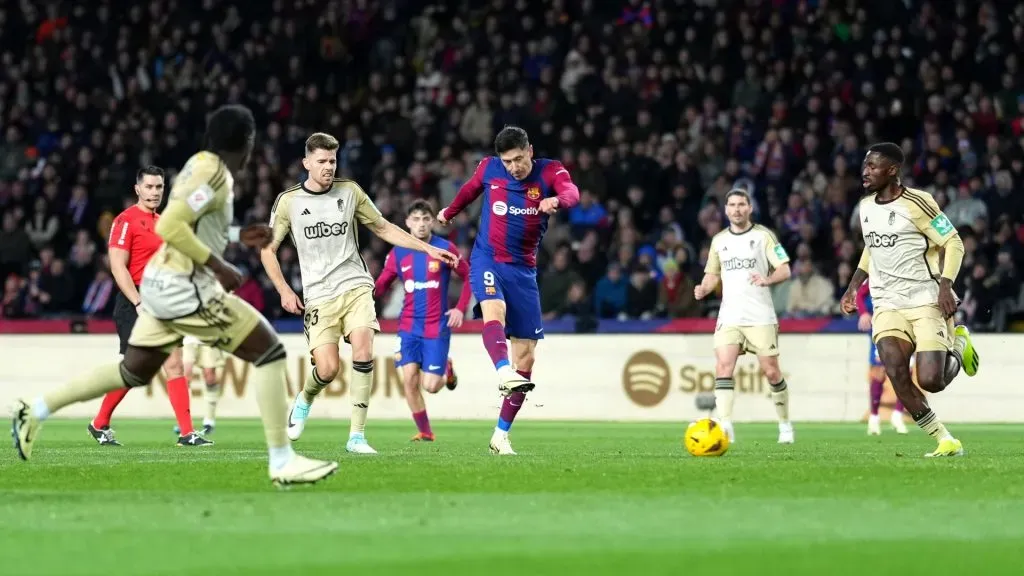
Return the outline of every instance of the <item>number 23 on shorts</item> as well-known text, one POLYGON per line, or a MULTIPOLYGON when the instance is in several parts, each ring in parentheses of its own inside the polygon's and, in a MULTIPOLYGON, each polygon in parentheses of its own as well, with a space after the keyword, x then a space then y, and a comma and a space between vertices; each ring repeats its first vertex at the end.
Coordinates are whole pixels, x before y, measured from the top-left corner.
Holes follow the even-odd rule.
POLYGON ((307 311, 304 317, 304 324, 308 327, 317 325, 319 319, 318 316, 318 310, 314 309, 315 310, 307 311))

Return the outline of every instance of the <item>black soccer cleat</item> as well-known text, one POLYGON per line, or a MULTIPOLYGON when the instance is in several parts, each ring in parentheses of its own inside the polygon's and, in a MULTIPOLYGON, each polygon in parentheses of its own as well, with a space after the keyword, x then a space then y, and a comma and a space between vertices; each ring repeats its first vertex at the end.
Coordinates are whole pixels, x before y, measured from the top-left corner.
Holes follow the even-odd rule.
POLYGON ((99 445, 108 446, 122 446, 122 444, 116 440, 113 430, 108 425, 101 428, 97 428, 90 422, 87 429, 92 437, 99 445))
POLYGON ((212 446, 214 442, 205 438, 197 432, 193 431, 187 435, 178 437, 177 446, 212 446))
MULTIPOLYGON (((216 427, 212 424, 203 424, 201 435, 206 436, 212 434, 216 427)), ((180 430, 181 432, 180 426, 176 425, 172 428, 174 433, 180 435, 180 430)))

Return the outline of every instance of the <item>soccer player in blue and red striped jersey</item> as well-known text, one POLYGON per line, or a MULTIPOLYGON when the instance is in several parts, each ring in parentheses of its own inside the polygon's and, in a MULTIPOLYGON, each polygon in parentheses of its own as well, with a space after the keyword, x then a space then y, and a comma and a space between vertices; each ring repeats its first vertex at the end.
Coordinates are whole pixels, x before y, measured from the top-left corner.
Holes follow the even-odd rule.
MULTIPOLYGON (((396 279, 402 280, 405 294, 399 325, 399 346, 396 356, 396 366, 401 367, 406 399, 418 430, 412 441, 435 441, 420 388, 436 394, 445 385, 452 391, 458 383, 449 354, 451 330, 462 325, 471 294, 468 280, 469 265, 461 258, 453 271, 463 279, 462 292, 455 308, 448 308, 448 290, 453 269, 443 262, 432 258, 426 253, 395 246, 387 256, 382 274, 375 283, 374 296, 378 298, 385 294, 396 279)), ((448 240, 431 234, 435 222, 433 206, 423 200, 416 200, 407 209, 406 224, 413 237, 458 255, 456 247, 448 240)))
POLYGON ((479 197, 484 196, 479 229, 470 259, 470 281, 473 294, 480 303, 485 324, 482 334, 484 345, 500 377, 499 389, 505 397, 490 446, 492 453, 514 455, 508 436, 508 432, 528 392, 536 386, 531 380, 537 342, 544 337, 537 278, 536 257, 540 241, 547 228, 549 216, 558 210, 570 208, 579 202, 579 191, 564 166, 558 161, 534 158, 526 130, 507 125, 495 138, 496 156, 484 158, 450 204, 439 213, 438 220, 444 225, 479 197), (509 360, 507 337, 511 338, 514 363, 509 360))

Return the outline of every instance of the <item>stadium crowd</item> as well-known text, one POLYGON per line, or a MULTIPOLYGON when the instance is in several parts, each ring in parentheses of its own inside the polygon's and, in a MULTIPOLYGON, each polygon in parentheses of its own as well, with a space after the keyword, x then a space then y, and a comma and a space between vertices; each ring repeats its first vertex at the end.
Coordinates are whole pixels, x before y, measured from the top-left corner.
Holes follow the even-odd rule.
MULTIPOLYGON (((244 103, 254 110, 261 131, 250 169, 236 176, 236 215, 240 222, 266 221, 276 193, 301 180, 303 141, 313 130, 334 133, 342 142, 338 171, 362 184, 388 218, 401 224, 408 201, 425 197, 441 207, 451 200, 504 124, 519 124, 529 131, 537 154, 562 160, 581 190, 581 205, 557 216, 544 242, 540 273, 543 310, 550 319, 567 315, 607 318, 692 317, 714 315, 714 305, 693 300, 711 237, 723 227, 722 199, 737 185, 753 193, 756 220, 774 229, 793 259, 793 280, 776 287, 775 302, 782 317, 832 316, 862 248, 855 206, 861 193, 860 166, 867 144, 884 139, 901 143, 908 158, 904 182, 932 193, 965 238, 967 257, 956 286, 965 320, 976 328, 999 329, 1024 302, 1018 274, 1024 264, 1024 4, 965 0, 832 2, 795 0, 717 2, 706 0, 551 1, 269 0, 263 2, 154 0, 126 5, 108 0, 83 3, 20 0, 0 3, 0 113, 5 129, 0 157, 0 277, 4 278, 1 318, 110 313, 115 289, 104 254, 111 218, 132 202, 136 168, 153 163, 173 172, 198 148, 206 113, 222 103, 244 103)), ((233 253, 248 276, 240 294, 272 318, 285 314, 254 253, 233 253)), ((471 211, 443 232, 468 255, 477 214, 471 211)), ((376 276, 388 247, 367 236, 363 256, 376 276)), ((279 259, 296 292, 301 288, 295 252, 284 246, 279 259)), ((383 305, 384 317, 396 317, 398 297, 383 305)))

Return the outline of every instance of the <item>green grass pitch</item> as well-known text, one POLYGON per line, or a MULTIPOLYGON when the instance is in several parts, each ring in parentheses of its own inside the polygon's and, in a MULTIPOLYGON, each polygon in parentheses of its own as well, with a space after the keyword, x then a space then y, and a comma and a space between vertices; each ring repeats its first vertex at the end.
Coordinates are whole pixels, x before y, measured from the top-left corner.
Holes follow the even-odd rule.
POLYGON ((680 446, 681 425, 519 422, 512 435, 519 457, 498 458, 487 454, 490 422, 438 423, 436 444, 409 444, 412 422, 369 422, 369 438, 381 455, 364 457, 342 454, 347 422, 312 420, 297 448, 308 456, 340 458, 340 473, 317 486, 278 491, 267 481, 262 432, 258 422, 223 420, 214 436, 218 445, 207 449, 175 448, 169 422, 115 421, 124 448, 94 446, 81 421, 52 421, 44 428, 32 463, 17 462, 12 447, 0 451, 0 575, 250 576, 255 575, 526 575, 555 574, 678 575, 700 570, 710 574, 865 575, 1022 574, 1024 557, 1024 426, 951 426, 969 452, 965 458, 929 460, 920 457, 934 442, 915 429, 909 436, 866 437, 862 425, 798 425, 795 446, 777 446, 772 425, 739 425, 740 442, 719 460, 690 458, 680 446))

